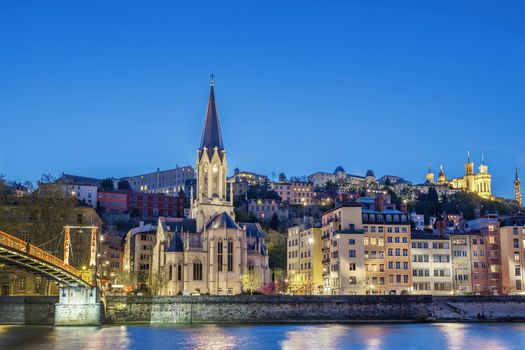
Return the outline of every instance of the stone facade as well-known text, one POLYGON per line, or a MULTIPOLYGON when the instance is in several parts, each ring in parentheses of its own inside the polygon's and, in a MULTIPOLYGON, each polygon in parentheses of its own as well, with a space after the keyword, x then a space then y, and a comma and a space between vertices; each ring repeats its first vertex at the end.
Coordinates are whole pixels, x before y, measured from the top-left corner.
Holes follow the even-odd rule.
POLYGON ((169 295, 186 294, 199 294, 230 295, 239 294, 245 289, 241 281, 244 274, 246 279, 250 278, 250 289, 257 289, 269 283, 268 255, 264 239, 265 234, 259 224, 236 223, 233 202, 233 186, 228 196, 226 179, 227 167, 227 158, 221 134, 218 113, 215 100, 214 88, 212 83, 202 138, 197 153, 196 167, 197 175, 196 193, 190 192, 190 207, 191 215, 190 219, 159 218, 157 229, 154 240, 152 256, 151 277, 159 281, 158 290, 151 290, 155 294, 169 295))

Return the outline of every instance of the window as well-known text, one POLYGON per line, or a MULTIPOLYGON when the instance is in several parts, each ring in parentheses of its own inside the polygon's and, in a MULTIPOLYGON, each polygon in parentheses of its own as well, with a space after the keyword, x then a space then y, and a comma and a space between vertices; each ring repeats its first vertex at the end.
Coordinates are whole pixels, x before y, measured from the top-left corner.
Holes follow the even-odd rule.
POLYGON ((193 280, 202 280, 202 263, 199 261, 201 260, 195 260, 193 263, 193 280))
POLYGON ((177 280, 180 281, 182 280, 182 265, 180 264, 178 265, 177 266, 177 280))
POLYGON ((218 266, 217 267, 218 271, 222 271, 223 269, 223 242, 221 241, 219 241, 217 247, 217 262, 218 266))
POLYGON ((26 278, 24 277, 20 277, 19 280, 19 289, 21 290, 25 290, 26 288, 26 278))
POLYGON ((349 250, 349 257, 351 258, 355 258, 356 256, 356 251, 354 250, 349 250))
POLYGON ((521 270, 520 265, 515 265, 515 276, 521 276, 521 270))
POLYGON ((348 242, 349 245, 355 245, 355 239, 349 239, 348 242))
POLYGON ((171 265, 169 265, 169 280, 173 280, 173 266, 171 265))
POLYGON ((355 271, 356 269, 356 264, 354 263, 349 263, 349 270, 351 271, 355 271))
POLYGON ((231 272, 233 271, 233 241, 228 241, 228 259, 227 263, 228 271, 231 272))
POLYGON ((516 290, 521 290, 522 288, 522 281, 520 280, 516 280, 516 290))
POLYGON ((351 276, 350 278, 349 276, 349 284, 353 285, 357 284, 357 280, 355 276, 351 276))

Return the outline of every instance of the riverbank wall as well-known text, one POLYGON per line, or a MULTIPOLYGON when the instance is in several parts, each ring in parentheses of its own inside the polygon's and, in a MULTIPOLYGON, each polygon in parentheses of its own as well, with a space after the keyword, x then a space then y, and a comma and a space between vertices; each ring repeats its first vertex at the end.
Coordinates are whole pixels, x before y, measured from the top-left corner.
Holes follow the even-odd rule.
MULTIPOLYGON (((240 296, 143 296, 107 297, 102 301, 105 308, 105 322, 111 324, 156 323, 270 323, 293 322, 303 323, 312 322, 477 322, 502 321, 525 321, 525 296, 457 296, 451 297, 415 296, 257 296, 244 295, 240 296)), ((58 297, 0 297, 0 324, 53 324, 54 316, 54 306, 58 301, 58 297)))

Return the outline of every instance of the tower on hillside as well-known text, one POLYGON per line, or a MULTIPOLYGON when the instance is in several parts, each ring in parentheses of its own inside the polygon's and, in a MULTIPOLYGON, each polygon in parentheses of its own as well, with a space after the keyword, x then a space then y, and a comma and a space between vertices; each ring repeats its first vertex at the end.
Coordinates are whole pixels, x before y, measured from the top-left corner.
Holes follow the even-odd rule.
POLYGON ((197 151, 196 169, 197 177, 196 196, 191 195, 191 208, 192 218, 196 220, 197 231, 201 231, 206 223, 216 214, 225 212, 234 219, 234 213, 232 199, 232 195, 227 201, 226 180, 227 166, 226 153, 222 138, 219 120, 219 116, 216 104, 214 89, 214 80, 212 75, 210 85, 210 92, 204 126, 200 146, 197 151))
POLYGON ((520 181, 517 167, 516 166, 515 178, 514 182, 515 190, 515 199, 518 204, 521 208, 522 204, 523 206, 521 194, 520 181))
POLYGON ((427 175, 426 173, 426 182, 429 184, 434 184, 434 174, 431 170, 431 168, 429 164, 427 175))
POLYGON ((443 165, 440 165, 440 168, 438 176, 438 180, 437 184, 440 185, 444 185, 448 183, 448 182, 447 178, 445 174, 443 165))

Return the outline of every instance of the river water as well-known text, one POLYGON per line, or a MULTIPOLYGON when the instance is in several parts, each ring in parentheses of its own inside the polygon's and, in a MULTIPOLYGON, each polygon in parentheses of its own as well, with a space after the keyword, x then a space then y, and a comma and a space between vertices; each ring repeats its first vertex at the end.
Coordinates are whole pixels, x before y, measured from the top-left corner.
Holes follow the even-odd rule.
POLYGON ((208 349, 212 350, 235 349, 297 349, 301 350, 350 349, 367 349, 371 350, 388 349, 473 349, 480 350, 525 349, 525 323, 486 323, 480 324, 444 323, 440 324, 292 324, 232 325, 163 326, 141 325, 90 327, 0 326, 0 350, 31 349, 145 349, 149 350, 172 349, 208 349))

